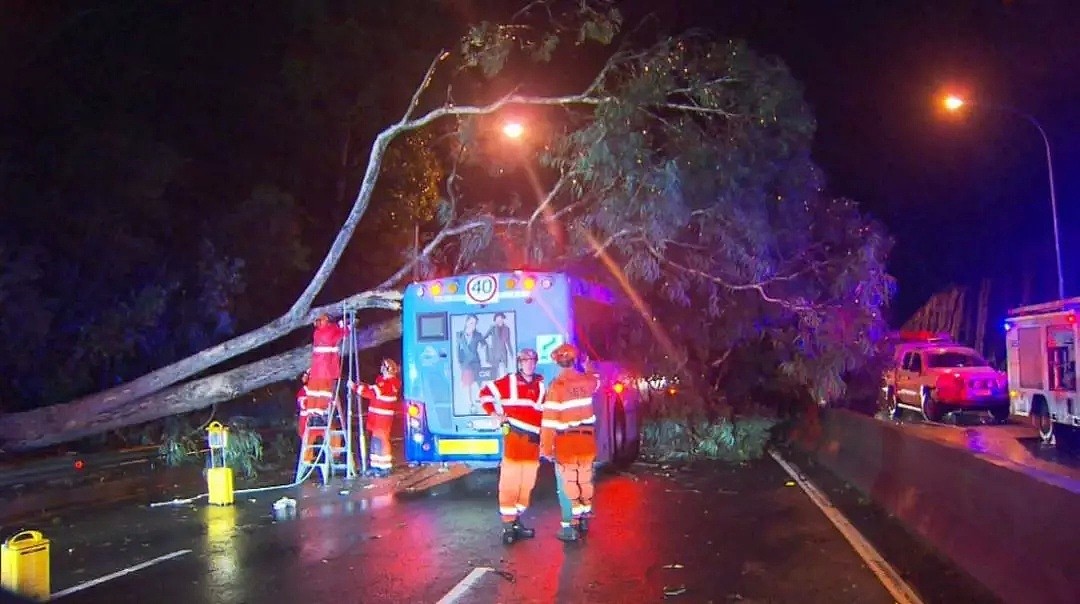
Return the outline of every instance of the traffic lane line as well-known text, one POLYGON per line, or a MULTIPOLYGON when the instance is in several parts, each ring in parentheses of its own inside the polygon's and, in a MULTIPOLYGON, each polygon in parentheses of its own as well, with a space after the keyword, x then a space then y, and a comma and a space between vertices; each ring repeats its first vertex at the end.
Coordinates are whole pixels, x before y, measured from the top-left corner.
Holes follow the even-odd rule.
MULTIPOLYGON (((594 528, 583 543, 565 544, 555 538, 560 516, 548 465, 542 467, 528 524, 537 528, 536 538, 509 546, 499 546, 497 525, 485 533, 452 536, 454 543, 443 556, 493 568, 457 604, 489 602, 648 602, 664 600, 665 591, 684 587, 688 591, 672 599, 691 602, 742 600, 764 602, 855 602, 891 604, 896 601, 820 511, 795 490, 781 486, 789 477, 773 460, 760 460, 741 466, 710 461, 691 468, 663 468, 658 464, 598 479, 594 528)), ((421 601, 436 602, 447 588, 441 586, 421 601)), ((464 575, 468 567, 446 577, 447 585, 464 575)), ((408 601, 399 593, 395 601, 408 601)))
POLYGON ((457 601, 469 591, 473 586, 477 582, 487 573, 495 570, 488 567, 476 567, 471 571, 437 602, 437 604, 452 604, 457 601))
POLYGON ((83 582, 71 587, 52 594, 50 599, 57 599, 107 582, 139 571, 153 566, 160 563, 183 556, 192 552, 192 550, 184 549, 160 556, 152 559, 88 581, 83 582))
POLYGON ((785 460, 775 451, 769 451, 770 455, 800 487, 841 533, 882 584, 896 600, 898 604, 922 604, 922 601, 916 593, 874 547, 862 535, 816 486, 801 474, 796 467, 785 460))

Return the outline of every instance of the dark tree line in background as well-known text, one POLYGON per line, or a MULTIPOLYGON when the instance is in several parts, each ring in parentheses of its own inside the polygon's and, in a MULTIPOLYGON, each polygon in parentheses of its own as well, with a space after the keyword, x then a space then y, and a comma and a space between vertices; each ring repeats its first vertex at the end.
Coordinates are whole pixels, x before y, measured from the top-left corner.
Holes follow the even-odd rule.
MULTIPOLYGON (((303 286, 350 203, 373 134, 415 82, 379 74, 418 72, 431 56, 419 41, 402 48, 400 31, 411 26, 435 32, 454 26, 425 2, 340 5, 316 2, 272 3, 253 10, 237 6, 102 2, 81 11, 28 3, 1 21, 2 69, 10 82, 0 99, 0 211, 0 404, 7 413, 64 401, 126 381, 272 318, 303 286)), ((412 240, 411 210, 393 212, 388 202, 378 205, 330 289, 354 291, 379 278, 384 267, 400 261, 400 244, 412 240)), ((438 169, 411 140, 396 146, 385 188, 388 199, 432 202, 438 169)))

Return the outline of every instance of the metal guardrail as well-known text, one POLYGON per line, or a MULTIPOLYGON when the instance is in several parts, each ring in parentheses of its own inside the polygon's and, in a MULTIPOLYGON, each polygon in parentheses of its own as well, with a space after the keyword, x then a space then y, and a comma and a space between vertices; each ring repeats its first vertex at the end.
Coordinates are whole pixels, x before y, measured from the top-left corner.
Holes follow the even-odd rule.
MULTIPOLYGON (((144 463, 161 456, 159 448, 156 444, 120 450, 89 454, 72 453, 49 458, 19 463, 0 464, 0 488, 21 484, 30 484, 66 478, 76 478, 80 476, 129 464, 144 463)), ((278 429, 258 429, 265 442, 273 434, 281 433, 278 429)), ((205 454, 209 449, 201 448, 191 454, 205 454)))
POLYGON ((72 477, 135 463, 144 463, 161 455, 157 446, 149 446, 119 451, 90 454, 70 454, 37 461, 0 466, 0 488, 21 484, 28 484, 72 477))

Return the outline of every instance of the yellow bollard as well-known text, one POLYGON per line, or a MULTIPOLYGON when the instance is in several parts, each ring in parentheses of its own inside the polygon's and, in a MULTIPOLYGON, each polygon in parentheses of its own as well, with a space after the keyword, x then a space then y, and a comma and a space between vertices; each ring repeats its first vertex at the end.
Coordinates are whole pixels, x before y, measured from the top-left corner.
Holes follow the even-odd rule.
POLYGON ((47 601, 50 597, 50 572, 49 553, 50 543, 39 531, 23 531, 13 536, 0 546, 0 584, 4 589, 25 597, 39 601, 47 601))
POLYGON ((234 501, 233 472, 226 464, 226 455, 228 435, 228 428, 215 420, 207 428, 207 439, 210 452, 210 467, 207 472, 208 496, 208 502, 213 505, 232 505, 234 501))

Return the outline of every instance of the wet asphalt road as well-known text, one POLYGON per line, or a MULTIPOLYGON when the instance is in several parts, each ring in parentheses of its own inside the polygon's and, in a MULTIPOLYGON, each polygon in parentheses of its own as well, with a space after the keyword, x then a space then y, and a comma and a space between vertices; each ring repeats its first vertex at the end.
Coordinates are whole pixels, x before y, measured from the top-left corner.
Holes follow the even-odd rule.
POLYGON ((203 504, 164 508, 124 507, 61 520, 43 528, 52 540, 53 592, 168 555, 173 557, 62 597, 62 602, 216 602, 438 602, 476 567, 489 567, 457 601, 464 603, 509 602, 663 602, 665 588, 685 587, 685 593, 667 599, 676 602, 893 602, 892 598, 826 518, 769 458, 740 467, 713 463, 687 472, 636 465, 631 472, 603 476, 599 482, 593 531, 584 543, 564 544, 553 537, 559 518, 550 466, 544 466, 528 521, 537 529, 537 538, 505 547, 500 540, 495 501, 496 471, 480 471, 421 493, 367 498, 361 488, 342 495, 339 488, 321 491, 312 484, 297 492, 277 491, 240 499, 235 507, 209 507, 203 504), (285 493, 299 499, 296 518, 274 520, 270 504, 285 493))

